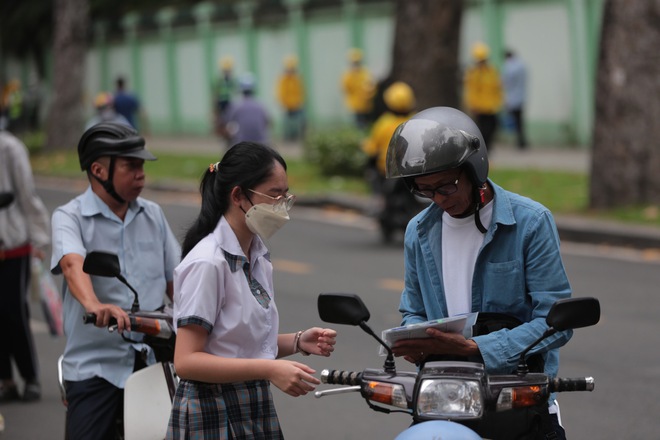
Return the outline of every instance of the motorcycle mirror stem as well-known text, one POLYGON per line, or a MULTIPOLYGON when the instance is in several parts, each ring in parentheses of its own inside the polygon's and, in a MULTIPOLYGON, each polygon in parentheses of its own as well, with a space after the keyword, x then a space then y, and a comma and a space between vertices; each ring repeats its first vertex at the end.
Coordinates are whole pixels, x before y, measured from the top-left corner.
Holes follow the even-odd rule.
POLYGON ((383 366, 384 371, 388 373, 395 373, 396 369, 394 357, 393 353, 390 347, 379 337, 375 333, 368 325, 365 321, 359 322, 359 327, 367 333, 373 337, 385 348, 387 352, 387 356, 383 366))
POLYGON ((546 318, 546 322, 549 327, 540 338, 530 345, 521 353, 517 369, 517 376, 525 376, 529 371, 526 361, 526 354, 542 341, 560 331, 596 325, 599 321, 600 315, 600 305, 598 299, 591 297, 580 297, 578 298, 568 298, 556 301, 552 306, 546 318))
POLYGON ((121 271, 118 256, 115 254, 99 251, 91 251, 86 256, 83 265, 83 271, 91 275, 106 277, 112 277, 116 278, 130 289, 134 295, 134 300, 131 308, 131 312, 135 312, 140 309, 138 293, 121 274, 121 271))

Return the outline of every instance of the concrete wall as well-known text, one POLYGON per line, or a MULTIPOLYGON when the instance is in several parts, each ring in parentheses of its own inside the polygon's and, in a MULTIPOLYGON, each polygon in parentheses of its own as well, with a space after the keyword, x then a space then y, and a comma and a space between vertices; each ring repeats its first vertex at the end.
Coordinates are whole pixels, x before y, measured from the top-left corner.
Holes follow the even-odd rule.
MULTIPOLYGON (((152 133, 211 134, 212 104, 211 85, 217 72, 217 62, 223 56, 232 56, 237 74, 253 71, 258 81, 258 97, 265 103, 274 121, 277 134, 282 114, 275 100, 275 84, 282 67, 282 59, 289 53, 298 54, 308 90, 308 118, 312 127, 326 127, 350 123, 350 116, 345 109, 339 86, 340 77, 346 66, 346 50, 355 45, 364 49, 366 63, 376 78, 384 76, 390 69, 394 26, 394 4, 393 0, 371 1, 348 0, 327 2, 327 7, 306 7, 306 0, 282 0, 281 13, 259 16, 259 1, 247 0, 239 3, 235 17, 213 15, 214 4, 209 3, 196 11, 197 21, 183 26, 173 25, 177 12, 167 9, 157 15, 158 27, 141 28, 139 18, 127 17, 124 24, 125 34, 108 34, 102 24, 96 23, 97 32, 87 58, 87 74, 85 84, 86 112, 92 114, 91 102, 96 92, 114 89, 114 79, 121 74, 128 79, 128 87, 140 96, 152 133)), ((475 0, 469 3, 462 22, 461 64, 467 67, 471 44, 482 40, 491 46, 494 61, 500 65, 504 48, 512 48, 527 62, 530 75, 527 110, 528 132, 532 143, 560 145, 577 144, 586 145, 590 142, 593 101, 593 73, 598 42, 597 33, 603 0, 475 0)), ((25 77, 31 69, 6 59, 2 66, 6 77, 25 77)))

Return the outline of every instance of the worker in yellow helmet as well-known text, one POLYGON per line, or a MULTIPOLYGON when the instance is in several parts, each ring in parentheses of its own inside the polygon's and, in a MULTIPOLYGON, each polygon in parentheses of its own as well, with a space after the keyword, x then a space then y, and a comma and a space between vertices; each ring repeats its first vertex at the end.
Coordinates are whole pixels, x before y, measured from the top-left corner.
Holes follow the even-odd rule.
POLYGON ((388 147, 391 139, 398 126, 406 121, 413 115, 416 101, 412 88, 404 82, 396 81, 386 88, 382 96, 387 110, 374 122, 369 137, 363 142, 362 148, 369 159, 366 175, 374 195, 374 216, 378 218, 381 228, 383 241, 390 241, 393 233, 396 229, 404 229, 411 217, 419 211, 421 207, 407 188, 401 179, 386 180, 386 160, 388 147))
POLYGON ((489 62, 489 49, 487 45, 481 42, 477 42, 472 47, 473 65, 467 69, 464 79, 464 102, 468 113, 472 116, 483 136, 487 149, 492 150, 494 137, 498 124, 498 114, 502 107, 504 95, 500 75, 496 67, 489 62))
POLYGON ((132 127, 131 123, 122 115, 117 112, 114 107, 114 98, 111 92, 99 92, 94 98, 93 102, 94 110, 95 110, 94 114, 87 122, 85 126, 85 131, 93 126, 103 122, 111 122, 121 124, 127 126, 132 127))
POLYGON ((356 124, 358 128, 363 129, 367 127, 372 106, 372 101, 375 89, 370 71, 363 64, 363 55, 361 50, 356 48, 351 48, 348 53, 349 68, 342 76, 341 86, 345 96, 345 103, 347 107, 354 115, 356 124))
POLYGON ((285 113, 284 126, 284 139, 288 141, 295 141, 300 140, 304 133, 304 106, 305 94, 303 80, 298 70, 298 58, 294 55, 288 55, 284 60, 284 69, 278 80, 277 85, 276 93, 278 101, 285 113))
POLYGON ((213 112, 214 118, 213 122, 215 134, 226 141, 230 137, 225 129, 225 120, 226 114, 230 106, 232 100, 238 89, 238 85, 233 72, 234 68, 234 59, 230 56, 224 56, 218 60, 219 74, 212 87, 213 105, 213 112))

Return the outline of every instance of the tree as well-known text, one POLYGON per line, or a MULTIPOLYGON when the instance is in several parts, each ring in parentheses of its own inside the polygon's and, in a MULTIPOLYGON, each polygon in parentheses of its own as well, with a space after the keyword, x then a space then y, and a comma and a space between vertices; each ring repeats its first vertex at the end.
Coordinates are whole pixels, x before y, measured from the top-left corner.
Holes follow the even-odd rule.
POLYGON ((80 130, 83 125, 83 116, 82 111, 85 59, 87 47, 89 20, 89 7, 88 0, 54 0, 54 43, 53 52, 54 58, 53 73, 52 104, 48 116, 46 138, 46 149, 62 149, 76 145, 80 136, 80 130))
POLYGON ((660 1, 649 1, 607 0, 604 6, 596 90, 596 101, 590 189, 590 207, 595 208, 604 208, 660 202, 660 108, 660 66, 657 49, 660 44, 660 1))
POLYGON ((415 91, 418 110, 440 105, 445 106, 459 107, 460 73, 458 61, 461 24, 464 0, 396 0, 396 17, 391 78, 408 83, 415 91))

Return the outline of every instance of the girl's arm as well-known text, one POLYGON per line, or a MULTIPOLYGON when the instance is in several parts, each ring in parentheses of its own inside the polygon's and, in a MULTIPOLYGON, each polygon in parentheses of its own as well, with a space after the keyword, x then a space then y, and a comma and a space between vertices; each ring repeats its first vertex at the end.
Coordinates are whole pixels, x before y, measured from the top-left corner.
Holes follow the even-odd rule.
POLYGON ((337 334, 335 330, 326 328, 313 327, 309 329, 295 333, 285 334, 278 335, 278 358, 285 357, 299 352, 305 355, 313 354, 328 357, 333 352, 337 334))
MULTIPOLYGON (((284 392, 294 397, 306 394, 316 388, 312 385, 320 384, 319 380, 312 376, 315 370, 301 363, 283 360, 229 358, 213 355, 203 351, 208 334, 201 326, 193 325, 188 325, 178 328, 174 359, 174 364, 178 376, 183 379, 212 383, 228 383, 255 380, 268 380, 284 392)), ((290 343, 293 344, 292 336, 289 336, 290 343)))

